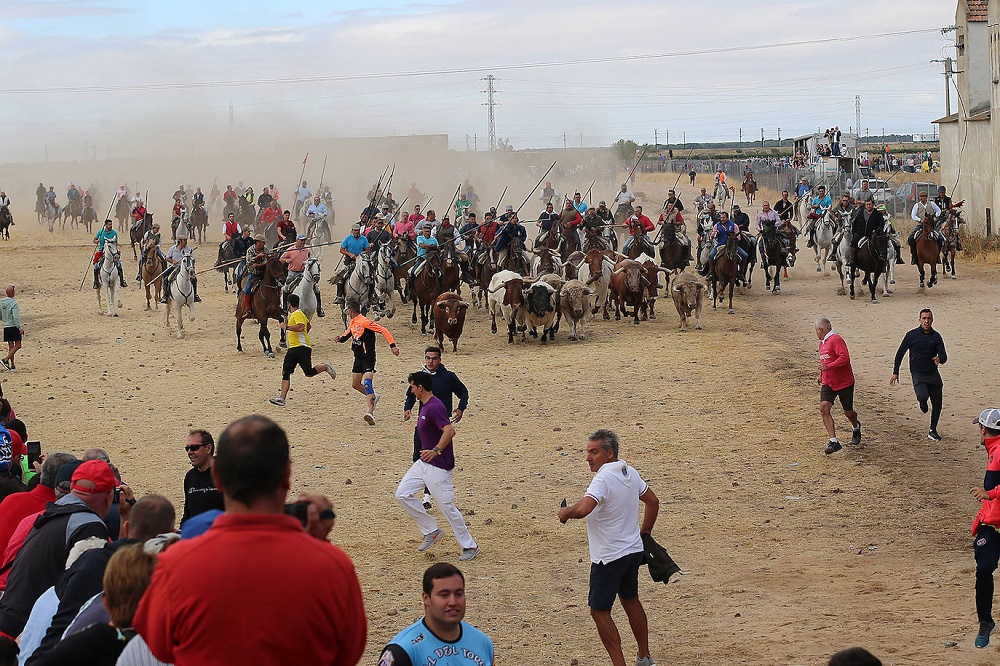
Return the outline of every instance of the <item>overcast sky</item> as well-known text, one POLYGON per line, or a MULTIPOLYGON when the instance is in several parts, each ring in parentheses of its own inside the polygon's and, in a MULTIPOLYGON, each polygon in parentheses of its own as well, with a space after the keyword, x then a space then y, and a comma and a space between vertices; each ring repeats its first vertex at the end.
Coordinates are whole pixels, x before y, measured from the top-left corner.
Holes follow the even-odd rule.
POLYGON ((181 144, 229 134, 232 102, 237 139, 246 144, 284 138, 448 133, 454 149, 488 146, 484 75, 497 75, 496 136, 509 138, 515 148, 563 146, 606 145, 622 137, 652 143, 655 128, 675 141, 738 140, 740 127, 745 141, 774 138, 779 127, 784 138, 835 125, 845 131, 855 125, 855 94, 862 98, 862 132, 933 132, 931 120, 944 115, 942 65, 928 62, 955 53, 938 29, 954 23, 954 1, 848 0, 838 3, 797 0, 686 2, 655 0, 454 0, 359 0, 262 2, 217 0, 0 0, 0 122, 4 162, 43 159, 46 144, 51 159, 80 159, 86 143, 97 145, 98 155, 133 156, 151 136, 181 144), (776 44, 910 31, 932 30, 918 34, 780 47, 776 44))

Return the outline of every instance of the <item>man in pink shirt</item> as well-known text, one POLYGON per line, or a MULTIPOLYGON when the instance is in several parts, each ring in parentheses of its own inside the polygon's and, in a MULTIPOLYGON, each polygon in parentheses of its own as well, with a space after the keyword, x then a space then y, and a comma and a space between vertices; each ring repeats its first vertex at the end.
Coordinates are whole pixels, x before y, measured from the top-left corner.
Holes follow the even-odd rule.
POLYGON ((820 412, 830 438, 824 453, 833 454, 843 448, 837 436, 831 410, 835 399, 839 398, 845 415, 852 425, 853 431, 851 443, 855 445, 860 444, 862 435, 860 422, 854 409, 854 388, 855 380, 851 366, 849 352, 845 342, 841 336, 832 330, 832 324, 828 318, 822 317, 815 322, 815 331, 820 340, 819 355, 820 412))

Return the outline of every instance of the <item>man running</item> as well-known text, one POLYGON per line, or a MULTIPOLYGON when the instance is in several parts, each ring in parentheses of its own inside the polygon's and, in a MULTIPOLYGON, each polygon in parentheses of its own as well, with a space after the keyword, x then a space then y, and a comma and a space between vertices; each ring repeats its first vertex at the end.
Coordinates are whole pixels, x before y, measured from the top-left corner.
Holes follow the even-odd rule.
POLYGON ((975 592, 979 629, 975 641, 975 648, 988 648, 991 634, 996 625, 992 617, 994 586, 993 576, 1000 560, 1000 409, 988 408, 973 422, 979 425, 981 442, 988 454, 987 467, 982 488, 972 487, 969 494, 981 501, 981 507, 974 520, 972 531, 974 538, 974 551, 976 563, 976 577, 975 592))
POLYGON ((282 321, 279 326, 287 332, 287 341, 288 347, 282 364, 282 377, 279 396, 270 398, 269 403, 279 406, 284 406, 290 386, 290 378, 297 366, 301 367, 306 377, 313 377, 325 370, 332 379, 336 379, 336 373, 330 361, 313 366, 311 362, 311 341, 309 335, 311 324, 299 306, 299 296, 293 293, 288 295, 287 302, 289 313, 287 323, 282 321))
POLYGON ((933 314, 929 308, 923 308, 918 315, 919 326, 906 333, 896 353, 892 375, 889 382, 891 387, 899 383, 899 370, 904 355, 909 351, 909 368, 914 389, 921 411, 928 413, 928 399, 931 404, 930 426, 927 439, 941 442, 942 438, 936 431, 943 405, 943 383, 938 367, 947 362, 947 355, 942 337, 939 332, 932 328, 933 314))
POLYGON ((820 340, 819 357, 820 412, 830 438, 824 453, 828 455, 840 451, 843 447, 836 435, 834 422, 831 411, 834 400, 839 398, 845 415, 853 426, 852 445, 860 444, 862 435, 861 424, 854 409, 854 388, 855 380, 851 366, 849 351, 843 338, 832 330, 832 324, 828 318, 824 317, 816 321, 815 328, 817 336, 820 340))
POLYGON ((376 362, 375 333, 383 334, 393 354, 399 356, 399 350, 391 333, 384 327, 361 315, 357 301, 349 300, 344 307, 350 319, 346 332, 336 340, 341 343, 351 339, 355 359, 352 369, 352 387, 367 398, 368 410, 363 419, 370 425, 375 425, 375 408, 381 396, 374 391, 373 380, 376 362))

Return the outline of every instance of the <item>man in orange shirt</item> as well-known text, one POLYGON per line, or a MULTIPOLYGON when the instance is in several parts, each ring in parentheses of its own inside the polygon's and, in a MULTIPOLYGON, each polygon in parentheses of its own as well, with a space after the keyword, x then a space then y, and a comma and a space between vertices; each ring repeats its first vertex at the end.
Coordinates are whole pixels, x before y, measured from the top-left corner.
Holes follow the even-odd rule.
POLYGON ((346 312, 351 319, 344 334, 336 339, 341 343, 353 338, 352 345, 355 358, 352 370, 352 387, 367 397, 368 410, 363 419, 370 425, 375 425, 374 410, 381 395, 374 391, 373 378, 375 371, 376 356, 375 349, 375 333, 383 334, 393 354, 399 357, 399 350, 391 333, 384 327, 361 315, 359 306, 356 301, 349 300, 345 306, 346 312))

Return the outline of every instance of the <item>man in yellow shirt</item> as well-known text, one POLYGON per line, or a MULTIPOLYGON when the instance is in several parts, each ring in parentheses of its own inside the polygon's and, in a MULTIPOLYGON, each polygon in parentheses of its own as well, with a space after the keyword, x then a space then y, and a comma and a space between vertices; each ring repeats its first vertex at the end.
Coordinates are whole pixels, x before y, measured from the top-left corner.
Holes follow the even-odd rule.
POLYGON ((290 378, 296 366, 301 367, 306 377, 314 377, 324 370, 335 380, 336 373, 331 363, 327 362, 313 366, 311 362, 311 342, 309 336, 309 331, 311 327, 309 320, 299 308, 299 296, 295 294, 288 294, 287 301, 289 313, 287 322, 282 322, 281 327, 286 330, 288 346, 283 362, 280 395, 269 399, 272 404, 283 407, 290 387, 290 378))

